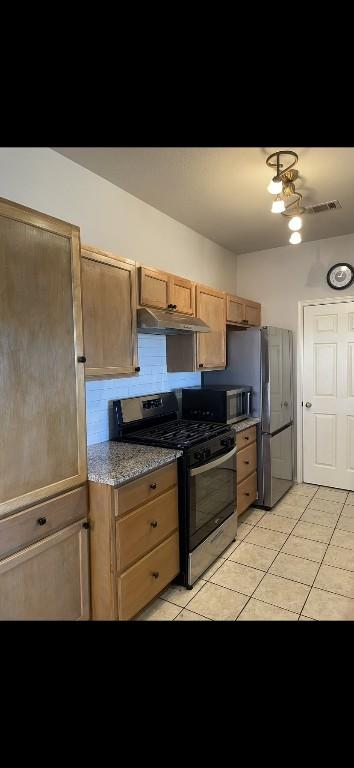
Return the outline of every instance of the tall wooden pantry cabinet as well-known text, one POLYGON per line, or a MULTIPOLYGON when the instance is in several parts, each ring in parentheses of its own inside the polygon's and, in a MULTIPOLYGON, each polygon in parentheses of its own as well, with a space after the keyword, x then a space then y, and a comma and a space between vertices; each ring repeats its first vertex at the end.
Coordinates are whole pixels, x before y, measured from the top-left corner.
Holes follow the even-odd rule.
POLYGON ((0 198, 0 405, 1 415, 0 438, 0 619, 89 618, 87 516, 87 482, 84 379, 80 274, 80 235, 78 227, 0 198))

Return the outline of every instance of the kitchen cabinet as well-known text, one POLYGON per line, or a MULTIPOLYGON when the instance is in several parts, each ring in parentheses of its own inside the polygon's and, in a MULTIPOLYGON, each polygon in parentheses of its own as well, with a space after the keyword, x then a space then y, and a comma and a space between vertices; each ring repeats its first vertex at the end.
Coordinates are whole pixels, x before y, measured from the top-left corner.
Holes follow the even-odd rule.
POLYGON ((24 619, 89 619, 89 585, 87 499, 87 484, 0 520, 0 620, 24 619))
POLYGON ((186 279, 171 275, 169 281, 169 303, 171 303, 177 312, 195 316, 195 283, 186 279))
POLYGON ((181 277, 142 266, 139 266, 139 298, 141 306, 147 306, 160 309, 170 309, 184 314, 195 315, 195 283, 187 279, 181 277))
POLYGON ((140 305, 161 309, 166 309, 169 303, 171 303, 169 297, 169 278, 168 274, 151 268, 152 269, 140 265, 139 270, 139 297, 140 305))
POLYGON ((226 368, 226 311, 225 294, 210 287, 196 285, 196 316, 207 323, 211 330, 205 333, 167 335, 166 340, 167 368, 168 372, 187 371, 199 371, 221 369, 226 368))
POLYGON ((227 294, 226 299, 226 322, 231 325, 252 326, 260 326, 261 322, 261 304, 248 299, 244 299, 233 295, 227 294))
POLYGON ((136 288, 136 270, 135 263, 89 246, 83 246, 81 253, 82 293, 84 347, 86 360, 85 371, 86 377, 118 376, 124 374, 134 374, 138 368, 137 353, 136 310, 137 303, 136 288))
POLYGON ((202 369, 226 368, 226 333, 225 294, 208 287, 197 285, 196 294, 196 306, 197 316, 207 323, 211 330, 209 333, 197 333, 197 368, 202 369))
POLYGON ((89 514, 90 530, 92 619, 130 620, 170 583, 179 574, 179 553, 177 463, 173 463, 117 488, 104 484, 89 482, 90 509, 89 514))
POLYGON ((0 402, 1 418, 0 441, 0 518, 84 483, 87 478, 82 324, 80 268, 80 233, 78 227, 0 198, 0 402))
POLYGON ((237 433, 236 439, 237 451, 237 512, 239 517, 257 498, 257 454, 256 425, 237 433))

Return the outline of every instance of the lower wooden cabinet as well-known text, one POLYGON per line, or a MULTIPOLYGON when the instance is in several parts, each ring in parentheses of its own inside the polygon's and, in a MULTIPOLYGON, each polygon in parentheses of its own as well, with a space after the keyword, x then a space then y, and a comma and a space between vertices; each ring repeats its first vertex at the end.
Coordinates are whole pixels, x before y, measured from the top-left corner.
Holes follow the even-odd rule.
POLYGON ((85 518, 0 561, 0 620, 71 620, 88 619, 90 614, 89 603, 88 546, 88 531, 85 527, 85 518))
POLYGON ((93 482, 89 483, 92 618, 104 620, 130 620, 139 612, 177 576, 180 570, 179 561, 177 466, 175 462, 117 488, 93 482))
POLYGON ((236 438, 237 450, 237 512, 239 517, 257 498, 257 454, 256 427, 253 426, 238 433, 236 438))

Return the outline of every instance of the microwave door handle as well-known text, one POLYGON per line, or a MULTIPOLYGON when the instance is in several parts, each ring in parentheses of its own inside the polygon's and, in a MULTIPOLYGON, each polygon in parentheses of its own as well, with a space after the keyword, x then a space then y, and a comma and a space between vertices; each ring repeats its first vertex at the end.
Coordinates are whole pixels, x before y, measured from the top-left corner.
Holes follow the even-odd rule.
POLYGON ((247 415, 250 415, 250 392, 247 392, 247 415))
POLYGON ((218 458, 201 466, 194 469, 190 470, 190 475, 193 477, 197 475, 201 474, 209 470, 222 464, 233 456, 236 452, 236 445, 229 453, 225 454, 218 458))

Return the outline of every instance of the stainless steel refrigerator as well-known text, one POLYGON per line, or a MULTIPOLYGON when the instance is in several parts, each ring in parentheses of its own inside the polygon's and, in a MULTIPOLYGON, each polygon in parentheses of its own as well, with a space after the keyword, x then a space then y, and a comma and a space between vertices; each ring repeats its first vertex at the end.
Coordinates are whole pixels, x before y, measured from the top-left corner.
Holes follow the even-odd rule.
POLYGON ((203 374, 203 384, 235 384, 252 386, 252 416, 261 418, 258 430, 258 499, 255 505, 271 509, 293 484, 293 376, 292 353, 292 332, 288 330, 268 326, 242 330, 227 329, 227 368, 223 371, 207 372, 203 374))

